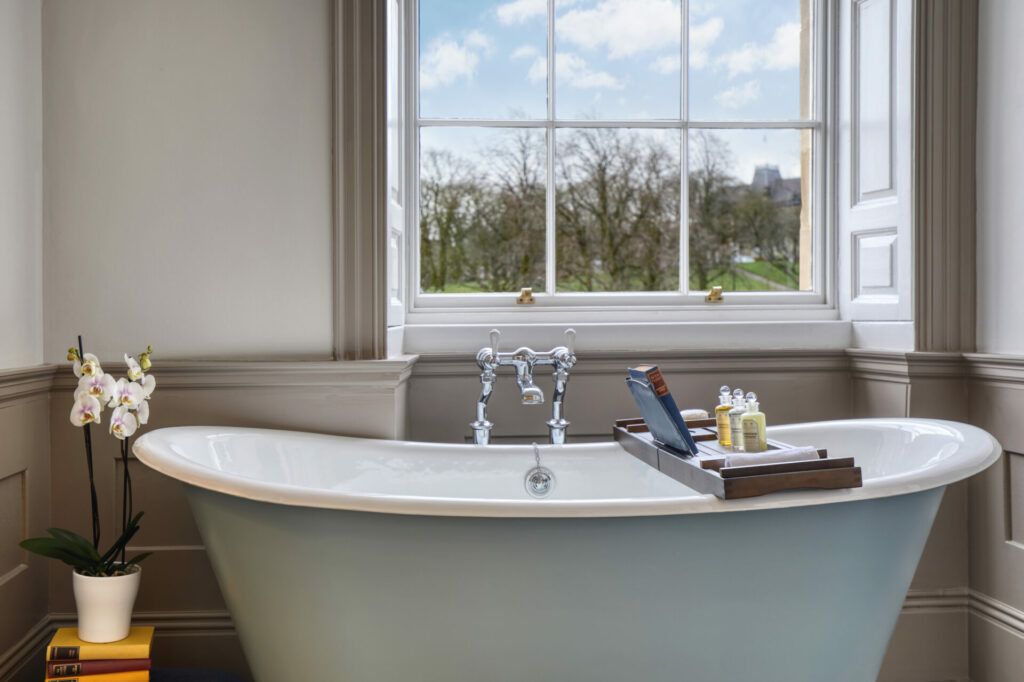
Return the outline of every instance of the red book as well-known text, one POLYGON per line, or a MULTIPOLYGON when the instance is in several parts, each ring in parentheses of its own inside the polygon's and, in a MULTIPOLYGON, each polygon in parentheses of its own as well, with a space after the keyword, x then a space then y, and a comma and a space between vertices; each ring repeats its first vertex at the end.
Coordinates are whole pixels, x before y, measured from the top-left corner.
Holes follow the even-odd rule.
POLYGON ((150 670, 151 664, 151 659, 118 659, 73 661, 69 662, 53 661, 47 663, 47 677, 68 677, 130 671, 150 670))

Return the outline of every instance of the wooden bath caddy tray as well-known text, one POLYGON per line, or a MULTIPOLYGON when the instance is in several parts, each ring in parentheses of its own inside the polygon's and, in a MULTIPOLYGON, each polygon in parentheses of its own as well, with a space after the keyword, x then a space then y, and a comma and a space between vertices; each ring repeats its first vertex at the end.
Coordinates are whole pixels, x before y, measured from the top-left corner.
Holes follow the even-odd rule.
MULTIPOLYGON (((715 419, 689 421, 685 422, 698 445, 699 455, 695 457, 684 457, 654 441, 642 418, 616 420, 613 430, 614 439, 629 453, 668 476, 699 492, 712 494, 723 499, 754 497, 777 491, 806 488, 829 489, 862 487, 861 469, 855 465, 852 457, 828 459, 826 450, 818 450, 820 459, 733 467, 724 467, 725 456, 731 452, 718 443, 715 419)), ((778 441, 768 440, 768 451, 794 447, 778 441)))

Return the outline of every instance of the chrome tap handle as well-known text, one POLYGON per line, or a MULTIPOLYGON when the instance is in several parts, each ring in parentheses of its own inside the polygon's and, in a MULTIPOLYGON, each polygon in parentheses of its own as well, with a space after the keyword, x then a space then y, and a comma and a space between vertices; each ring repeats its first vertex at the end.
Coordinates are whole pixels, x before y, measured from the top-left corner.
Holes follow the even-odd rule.
POLYGON ((493 373, 500 366, 501 362, 499 356, 498 345, 501 334, 499 330, 495 329, 491 329, 489 333, 490 341, 491 345, 480 349, 477 354, 476 359, 478 365, 483 371, 493 373))
POLYGON ((569 379, 569 371, 575 364, 577 359, 574 353, 575 330, 571 328, 565 331, 566 345, 553 349, 551 353, 555 370, 553 377, 555 381, 555 388, 552 403, 552 418, 546 423, 549 428, 549 438, 551 443, 557 445, 565 444, 566 438, 566 432, 570 422, 564 417, 564 401, 565 393, 569 379))
POLYGON ((477 352, 476 361, 481 370, 480 380, 482 387, 476 408, 476 420, 470 424, 474 434, 474 443, 479 444, 488 444, 490 432, 494 425, 487 417, 487 405, 492 393, 496 378, 495 370, 499 367, 500 363, 498 348, 500 333, 497 329, 492 329, 489 333, 491 346, 482 348, 477 352))
POLYGON ((575 330, 571 328, 565 331, 566 345, 558 347, 552 350, 553 363, 556 369, 556 380, 559 372, 567 373, 575 364, 577 359, 574 353, 575 330))

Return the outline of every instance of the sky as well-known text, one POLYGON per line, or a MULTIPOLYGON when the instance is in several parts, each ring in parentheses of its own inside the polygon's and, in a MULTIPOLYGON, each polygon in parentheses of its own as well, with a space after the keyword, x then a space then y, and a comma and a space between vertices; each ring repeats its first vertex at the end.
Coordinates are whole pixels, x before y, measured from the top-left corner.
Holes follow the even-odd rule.
MULTIPOLYGON (((677 0, 555 0, 555 115, 558 120, 599 119, 654 120, 686 118, 695 121, 791 120, 799 118, 799 0, 690 0, 687 54, 689 61, 688 112, 681 111, 681 6, 677 0)), ((420 115, 424 118, 454 118, 543 119, 547 110, 547 0, 420 0, 420 115)), ((793 130, 716 131, 731 147, 734 176, 748 182, 757 164, 777 164, 785 177, 799 176, 799 133, 793 130)), ((446 147, 462 154, 485 156, 486 138, 499 138, 502 131, 454 130, 424 130, 421 142, 423 149, 446 147)))

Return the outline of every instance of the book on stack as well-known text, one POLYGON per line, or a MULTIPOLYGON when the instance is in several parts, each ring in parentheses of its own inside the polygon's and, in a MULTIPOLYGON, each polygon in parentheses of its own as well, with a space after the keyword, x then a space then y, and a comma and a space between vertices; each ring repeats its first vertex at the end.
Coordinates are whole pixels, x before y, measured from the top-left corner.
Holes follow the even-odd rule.
POLYGON ((150 653, 154 627, 133 627, 125 639, 108 643, 93 643, 80 640, 77 636, 77 628, 59 628, 47 647, 47 663, 46 680, 64 682, 148 682, 151 663, 150 653))

